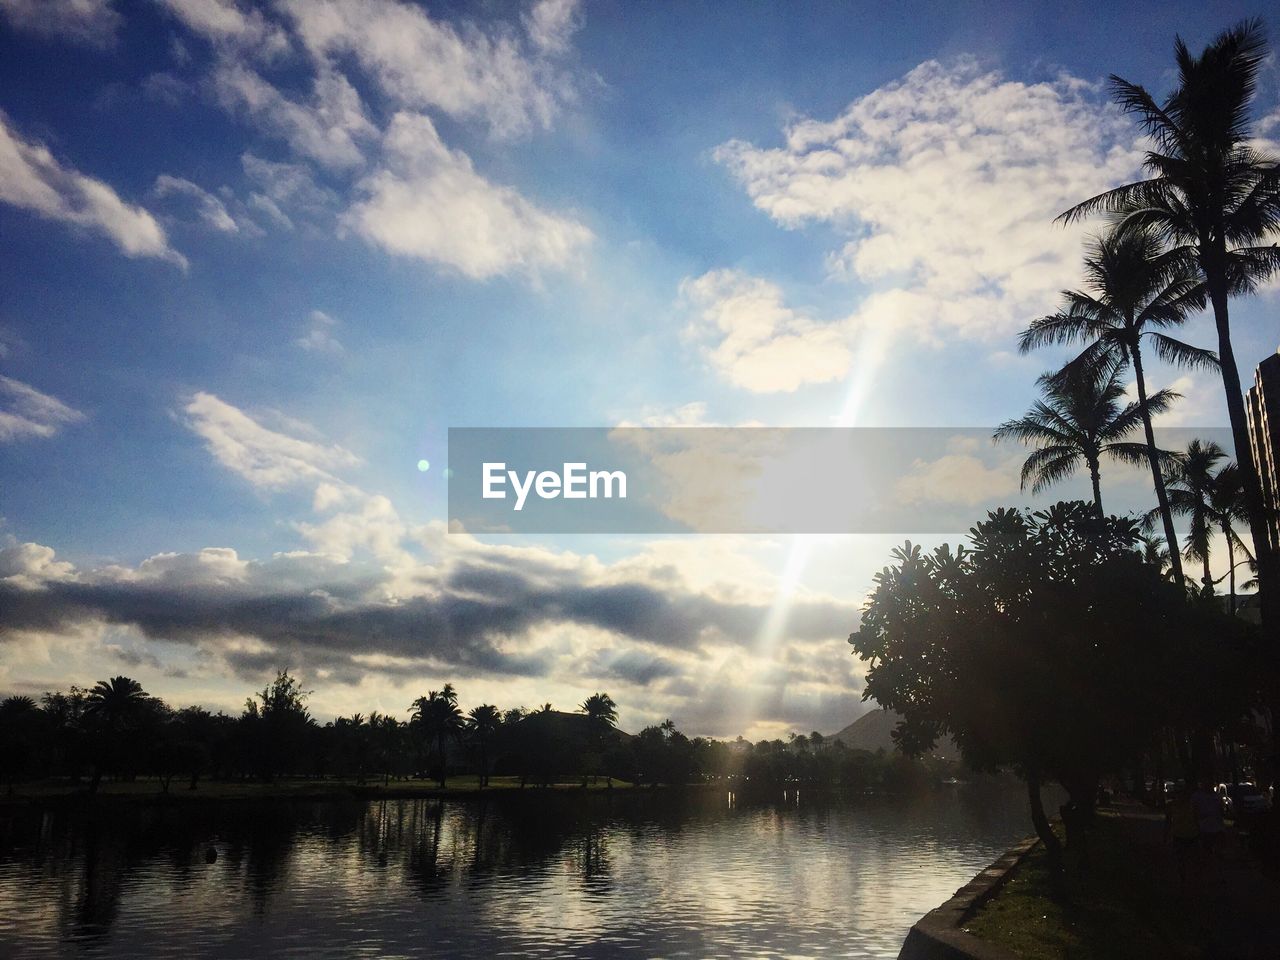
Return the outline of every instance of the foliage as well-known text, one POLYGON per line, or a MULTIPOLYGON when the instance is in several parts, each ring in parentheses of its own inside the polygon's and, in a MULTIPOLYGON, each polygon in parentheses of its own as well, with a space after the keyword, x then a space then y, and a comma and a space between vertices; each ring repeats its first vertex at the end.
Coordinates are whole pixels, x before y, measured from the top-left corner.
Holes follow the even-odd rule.
POLYGON ((1059 780, 1077 803, 1091 807, 1100 775, 1118 770, 1143 753, 1164 727, 1225 722, 1252 705, 1251 628, 1208 604, 1193 602, 1144 560, 1137 521, 1099 516, 1091 504, 1063 501, 1037 514, 998 509, 970 530, 971 548, 942 546, 927 554, 911 543, 893 552, 895 563, 878 574, 858 631, 849 638, 857 654, 869 663, 865 696, 904 716, 894 736, 907 753, 924 752, 943 734, 951 735, 970 764, 983 770, 1009 766, 1028 777, 1059 780))
MULTIPOLYGON (((1039 493, 1050 486, 1069 478, 1083 464, 1089 473, 1097 506, 1101 511, 1100 464, 1103 457, 1130 464, 1147 462, 1147 446, 1126 440, 1141 422, 1141 410, 1137 402, 1121 405, 1125 390, 1112 371, 1095 367, 1079 366, 1042 376, 1038 382, 1043 395, 1022 418, 1002 423, 993 434, 996 441, 1016 440, 1036 448, 1023 465, 1021 479, 1023 490, 1029 486, 1032 493, 1039 493)), ((1161 413, 1177 395, 1162 390, 1148 398, 1147 409, 1161 413)))

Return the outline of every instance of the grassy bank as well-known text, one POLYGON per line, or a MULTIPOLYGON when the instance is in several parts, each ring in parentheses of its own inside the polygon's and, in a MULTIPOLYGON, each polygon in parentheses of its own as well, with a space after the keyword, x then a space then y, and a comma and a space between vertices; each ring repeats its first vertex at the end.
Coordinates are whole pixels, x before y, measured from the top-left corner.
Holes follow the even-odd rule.
MULTIPOLYGON (((188 789, 190 782, 174 780, 166 794, 159 779, 141 778, 129 781, 103 781, 95 795, 90 798, 86 782, 46 781, 16 785, 12 795, 0 797, 0 802, 21 803, 60 803, 84 801, 155 802, 178 803, 217 801, 240 801, 346 799, 468 797, 495 794, 507 796, 521 793, 519 777, 490 777, 489 784, 482 789, 476 776, 457 776, 449 779, 443 789, 434 781, 424 780, 358 781, 354 780, 281 778, 270 782, 202 780, 195 791, 188 789)), ((629 783, 614 779, 611 785, 602 778, 583 787, 581 779, 553 784, 546 788, 530 785, 523 788, 527 793, 625 791, 640 789, 629 783)))
POLYGON ((1123 816, 1101 814, 1091 843, 1088 867, 1070 861, 1064 897, 1054 898, 1043 847, 1026 858, 1003 889, 964 926, 971 934, 1007 948, 1027 960, 1142 960, 1146 958, 1199 958, 1273 955, 1249 951, 1275 933, 1274 903, 1280 903, 1280 890, 1262 876, 1234 837, 1219 855, 1197 862, 1185 892, 1181 890, 1173 852, 1163 841, 1163 823, 1157 815, 1123 816))

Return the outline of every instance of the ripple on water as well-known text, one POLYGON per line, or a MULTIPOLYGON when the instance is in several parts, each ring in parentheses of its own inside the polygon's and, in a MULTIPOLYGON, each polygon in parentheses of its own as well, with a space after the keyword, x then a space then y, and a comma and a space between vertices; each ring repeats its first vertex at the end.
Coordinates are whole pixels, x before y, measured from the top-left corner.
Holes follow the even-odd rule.
POLYGON ((140 809, 106 818, 79 813, 15 814, 5 833, 12 845, 0 853, 0 939, 23 957, 207 957, 261 954, 315 958, 443 956, 489 960, 506 957, 895 957, 908 927, 1030 829, 1017 794, 970 791, 912 799, 726 807, 719 796, 514 797, 478 803, 419 800, 205 808, 198 814, 174 809, 140 809))

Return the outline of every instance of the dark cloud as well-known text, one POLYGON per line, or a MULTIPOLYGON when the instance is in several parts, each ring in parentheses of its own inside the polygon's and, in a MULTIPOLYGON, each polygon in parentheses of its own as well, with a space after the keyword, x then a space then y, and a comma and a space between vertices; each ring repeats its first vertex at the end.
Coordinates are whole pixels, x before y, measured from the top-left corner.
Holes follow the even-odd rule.
MULTIPOLYGON (((534 555, 515 557, 494 554, 488 562, 459 561, 439 570, 424 567, 420 580, 436 584, 430 595, 398 600, 386 599, 377 575, 340 568, 350 578, 300 576, 296 560, 248 565, 245 576, 210 579, 185 557, 166 557, 164 576, 129 579, 84 578, 47 581, 38 589, 0 580, 0 639, 25 631, 68 633, 91 621, 135 627, 150 639, 187 643, 252 636, 264 646, 250 651, 227 642, 223 656, 231 668, 241 676, 257 676, 281 665, 329 670, 335 679, 355 683, 369 674, 419 676, 426 666, 445 667, 462 676, 544 676, 551 671, 560 652, 547 646, 529 650, 528 636, 539 627, 569 624, 603 630, 646 645, 696 653, 708 640, 750 643, 767 611, 766 605, 724 601, 671 584, 659 587, 640 581, 611 584, 586 583, 577 568, 538 560, 534 555), (368 654, 390 659, 364 661, 368 654)), ((679 662, 652 651, 601 652, 590 669, 596 675, 643 685, 681 673, 679 662)), ((788 634, 798 640, 843 637, 857 620, 852 606, 827 602, 798 602, 792 612, 788 634)))

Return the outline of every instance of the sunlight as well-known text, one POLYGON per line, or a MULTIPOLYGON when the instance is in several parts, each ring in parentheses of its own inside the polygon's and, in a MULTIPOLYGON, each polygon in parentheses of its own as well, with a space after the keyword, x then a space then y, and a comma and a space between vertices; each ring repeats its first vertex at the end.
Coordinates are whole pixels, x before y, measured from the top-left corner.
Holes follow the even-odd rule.
MULTIPOLYGON (((767 662, 772 660, 784 638, 790 613, 800 584, 819 542, 841 536, 834 534, 793 534, 788 539, 788 548, 769 610, 762 622, 752 648, 754 658, 767 662)), ((835 418, 834 427, 852 427, 857 424, 862 409, 886 357, 889 335, 881 328, 861 331, 857 341, 856 358, 841 411, 835 418)), ((749 695, 743 699, 744 727, 754 724, 758 717, 758 701, 749 695)))

